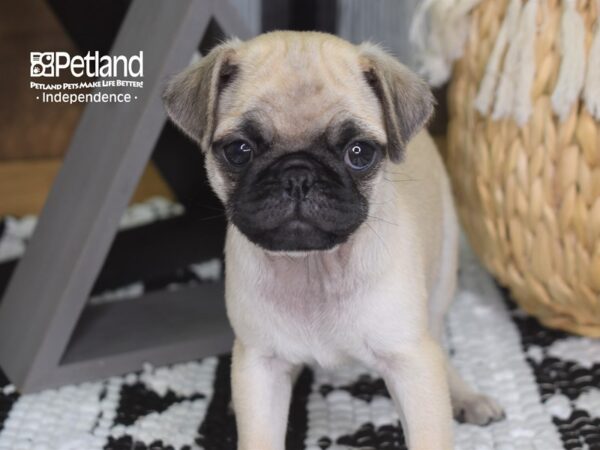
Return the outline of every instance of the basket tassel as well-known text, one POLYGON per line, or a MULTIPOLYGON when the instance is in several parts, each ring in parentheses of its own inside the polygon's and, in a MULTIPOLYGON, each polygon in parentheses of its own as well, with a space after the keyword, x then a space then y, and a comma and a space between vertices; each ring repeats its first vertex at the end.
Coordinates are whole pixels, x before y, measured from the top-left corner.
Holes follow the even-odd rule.
POLYGON ((523 126, 528 120, 532 111, 532 107, 531 92, 535 76, 535 40, 537 31, 536 26, 538 0, 530 0, 523 9, 522 20, 522 33, 521 40, 522 46, 519 55, 520 59, 517 68, 516 75, 515 94, 513 108, 513 116, 516 122, 519 126, 523 126))
POLYGON ((419 73, 433 86, 440 86, 449 79, 453 61, 462 56, 464 45, 468 35, 469 23, 469 13, 482 0, 425 0, 420 3, 414 15, 409 35, 416 54, 419 73))
POLYGON ((596 21, 594 37, 589 51, 587 72, 584 89, 584 99, 587 110, 598 120, 600 119, 600 0, 597 0, 597 11, 599 15, 596 21))
POLYGON ((414 52, 417 58, 418 72, 431 84, 435 86, 440 85, 450 76, 450 69, 446 63, 442 46, 441 29, 442 25, 438 16, 440 11, 445 10, 448 6, 449 0, 442 2, 435 0, 424 0, 420 4, 414 14, 409 35, 410 40, 414 48, 414 52))
POLYGON ((513 116, 522 126, 531 110, 530 90, 535 71, 535 65, 533 55, 535 41, 536 27, 537 0, 529 0, 524 6, 520 15, 517 28, 508 48, 505 58, 496 96, 492 117, 495 120, 513 116))
POLYGON ((562 122, 567 118, 573 106, 577 101, 582 90, 585 76, 585 26, 582 18, 577 11, 575 0, 563 0, 564 8, 561 20, 561 52, 562 58, 557 81, 551 99, 554 110, 562 122))
POLYGON ((444 41, 447 48, 448 62, 451 66, 454 61, 462 56, 464 51, 464 47, 468 37, 470 26, 470 13, 482 0, 455 0, 453 7, 448 11, 449 16, 444 19, 446 23, 444 41))
POLYGON ((474 103, 477 110, 483 115, 487 115, 494 99, 494 94, 500 74, 500 65, 505 52, 509 37, 514 36, 518 25, 522 1, 520 0, 511 0, 506 14, 503 21, 486 67, 484 76, 474 103))

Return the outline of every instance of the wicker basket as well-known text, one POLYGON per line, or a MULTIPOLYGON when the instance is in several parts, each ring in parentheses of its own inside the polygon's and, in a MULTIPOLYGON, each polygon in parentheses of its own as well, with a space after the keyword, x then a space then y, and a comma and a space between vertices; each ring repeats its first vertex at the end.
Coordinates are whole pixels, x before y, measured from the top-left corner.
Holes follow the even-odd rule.
MULTIPOLYGON (((474 102, 507 7, 509 0, 484 0, 471 12, 471 27, 463 56, 456 62, 449 91, 450 124, 448 132, 446 158, 456 197, 459 216, 473 247, 485 265, 510 292, 523 309, 539 318, 546 326, 600 338, 600 125, 579 101, 563 121, 558 118, 551 105, 551 96, 557 80, 561 58, 559 41, 562 4, 557 0, 547 0, 536 10, 537 32, 535 39, 535 74, 531 90, 532 112, 526 123, 519 127, 511 117, 498 120, 475 111, 474 102)), ((589 48, 598 14, 598 2, 578 1, 577 8, 586 26, 585 46, 589 48)))

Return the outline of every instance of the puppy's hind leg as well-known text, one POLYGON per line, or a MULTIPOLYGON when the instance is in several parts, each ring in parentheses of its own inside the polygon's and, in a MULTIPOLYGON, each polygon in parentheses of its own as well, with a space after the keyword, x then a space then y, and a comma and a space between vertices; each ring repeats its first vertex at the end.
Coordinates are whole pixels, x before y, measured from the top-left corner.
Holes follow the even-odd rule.
POLYGON ((504 418, 505 414, 502 408, 496 400, 484 394, 479 393, 472 389, 463 379, 448 359, 447 364, 447 371, 453 414, 456 420, 462 423, 469 423, 479 425, 486 425, 504 418))
MULTIPOLYGON (((433 337, 442 345, 446 314, 455 294, 457 281, 458 263, 458 226, 452 210, 446 217, 444 232, 444 245, 438 282, 431 294, 429 307, 430 315, 430 330, 433 337)), ((504 412, 502 408, 493 398, 479 393, 469 386, 453 366, 448 355, 446 355, 446 369, 453 413, 456 420, 479 425, 485 425, 504 418, 504 412)))

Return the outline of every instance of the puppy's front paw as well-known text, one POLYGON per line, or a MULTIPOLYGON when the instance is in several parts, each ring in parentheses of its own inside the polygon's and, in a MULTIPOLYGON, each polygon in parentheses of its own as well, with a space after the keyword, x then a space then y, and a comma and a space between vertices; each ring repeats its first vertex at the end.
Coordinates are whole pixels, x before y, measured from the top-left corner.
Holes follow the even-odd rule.
POLYGON ((472 394, 459 399, 453 399, 453 411, 455 419, 462 423, 467 423, 479 425, 487 425, 491 423, 505 418, 505 414, 501 406, 492 398, 482 394, 472 394))

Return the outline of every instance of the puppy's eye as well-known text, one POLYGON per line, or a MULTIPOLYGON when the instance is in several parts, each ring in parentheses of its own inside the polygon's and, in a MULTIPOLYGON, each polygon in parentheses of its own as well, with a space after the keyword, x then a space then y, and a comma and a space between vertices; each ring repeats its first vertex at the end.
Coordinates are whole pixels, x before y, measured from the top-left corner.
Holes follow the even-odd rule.
POLYGON ((365 170, 371 166, 375 160, 376 152, 372 146, 363 142, 354 142, 347 147, 345 152, 344 159, 345 163, 352 169, 356 171, 360 171, 365 170))
POLYGON ((246 165, 251 161, 253 154, 253 149, 251 145, 247 142, 243 141, 236 141, 225 146, 223 150, 225 158, 230 165, 237 168, 240 168, 246 165))

